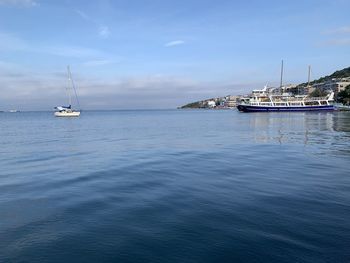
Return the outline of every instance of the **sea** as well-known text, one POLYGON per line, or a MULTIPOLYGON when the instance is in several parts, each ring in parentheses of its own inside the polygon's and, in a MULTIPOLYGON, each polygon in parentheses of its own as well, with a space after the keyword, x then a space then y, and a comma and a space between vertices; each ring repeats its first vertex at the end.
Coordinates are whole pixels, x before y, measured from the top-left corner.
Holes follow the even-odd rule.
POLYGON ((83 111, 79 118, 55 118, 52 112, 36 112, 0 113, 0 262, 252 262, 350 262, 350 112, 239 113, 235 110, 121 110, 117 111, 83 111))

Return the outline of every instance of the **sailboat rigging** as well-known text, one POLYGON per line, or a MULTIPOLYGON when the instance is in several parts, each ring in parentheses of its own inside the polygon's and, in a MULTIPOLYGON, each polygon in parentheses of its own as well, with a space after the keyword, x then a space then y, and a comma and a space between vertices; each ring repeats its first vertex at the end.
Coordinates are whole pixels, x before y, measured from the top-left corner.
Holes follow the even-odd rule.
POLYGON ((75 86, 69 66, 67 66, 68 78, 70 82, 71 86, 66 88, 68 99, 68 106, 58 106, 54 108, 57 110, 54 114, 57 117, 79 117, 80 115, 80 105, 75 86), (77 104, 77 105, 79 108, 79 110, 76 110, 72 109, 72 101, 71 88, 74 92, 75 97, 77 104))

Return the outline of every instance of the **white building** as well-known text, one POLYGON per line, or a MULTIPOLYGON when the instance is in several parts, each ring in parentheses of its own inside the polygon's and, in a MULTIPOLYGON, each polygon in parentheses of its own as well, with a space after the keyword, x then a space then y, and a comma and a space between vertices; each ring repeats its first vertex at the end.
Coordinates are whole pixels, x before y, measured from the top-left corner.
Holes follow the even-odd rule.
POLYGON ((237 100, 241 97, 240 96, 236 96, 230 95, 229 97, 228 95, 225 103, 225 106, 231 108, 235 108, 237 104, 237 100))
POLYGON ((207 101, 207 105, 209 108, 213 108, 216 107, 216 102, 213 100, 209 100, 211 101, 207 101))
POLYGON ((343 91, 349 84, 350 86, 350 77, 346 77, 348 78, 334 79, 332 79, 328 81, 320 83, 314 84, 313 87, 315 89, 320 89, 325 91, 330 90, 334 91, 336 93, 343 91))

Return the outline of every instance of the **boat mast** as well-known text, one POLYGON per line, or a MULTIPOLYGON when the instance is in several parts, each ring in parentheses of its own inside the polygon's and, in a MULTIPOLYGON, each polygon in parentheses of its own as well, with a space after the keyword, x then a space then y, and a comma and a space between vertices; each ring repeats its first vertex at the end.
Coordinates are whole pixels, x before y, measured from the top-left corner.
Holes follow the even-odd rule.
POLYGON ((308 82, 307 87, 309 87, 310 83, 310 77, 311 71, 311 67, 309 64, 308 69, 308 82))
POLYGON ((280 88, 282 92, 283 78, 283 61, 282 59, 281 66, 281 71, 280 84, 280 88))
MULTIPOLYGON (((76 99, 77 104, 79 109, 80 109, 80 105, 79 101, 75 87, 75 86, 72 76, 69 65, 67 67, 69 79, 71 82, 72 88, 74 91, 74 92, 76 99)), ((69 91, 69 102, 71 106, 71 96, 69 91)))
MULTIPOLYGON (((69 101, 68 102, 70 106, 72 105, 72 101, 71 96, 70 89, 71 88, 67 87, 68 99, 69 101)), ((67 68, 68 76, 69 81, 71 81, 71 77, 70 68, 68 64, 67 68)))

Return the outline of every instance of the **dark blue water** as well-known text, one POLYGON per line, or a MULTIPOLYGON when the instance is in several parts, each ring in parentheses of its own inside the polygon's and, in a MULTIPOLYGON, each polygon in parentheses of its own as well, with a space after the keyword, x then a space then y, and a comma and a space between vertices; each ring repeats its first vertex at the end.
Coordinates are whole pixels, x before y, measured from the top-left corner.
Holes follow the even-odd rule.
POLYGON ((0 262, 350 262, 350 113, 343 112, 327 113, 239 113, 235 111, 175 111, 132 111, 84 112, 78 119, 56 118, 50 113, 0 113, 0 262))

